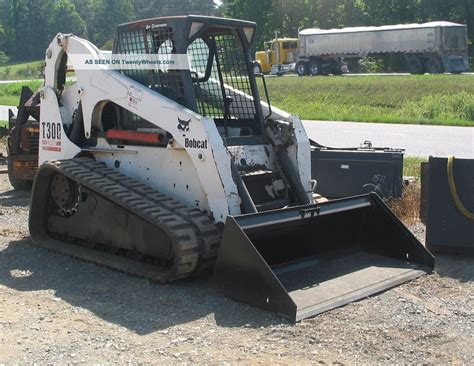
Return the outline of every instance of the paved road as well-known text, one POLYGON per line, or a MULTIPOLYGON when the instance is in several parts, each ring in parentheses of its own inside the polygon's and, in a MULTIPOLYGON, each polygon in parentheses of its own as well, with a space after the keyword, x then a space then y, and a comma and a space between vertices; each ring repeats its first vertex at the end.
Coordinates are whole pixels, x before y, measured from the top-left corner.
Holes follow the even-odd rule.
MULTIPOLYGON (((19 83, 28 83, 32 81, 42 81, 45 79, 41 78, 39 79, 32 79, 14 80, 0 80, 0 84, 4 84, 19 83)), ((74 77, 67 77, 66 80, 69 81, 74 81, 77 79, 74 77)))
MULTIPOLYGON (((387 77, 396 76, 419 76, 417 75, 412 75, 409 73, 360 73, 356 74, 350 73, 348 74, 343 74, 342 76, 347 77, 351 77, 374 76, 383 76, 387 77)), ((27 83, 33 81, 43 81, 43 79, 29 79, 25 80, 0 80, 0 84, 21 83, 27 83)), ((299 75, 293 73, 282 75, 285 77, 296 77, 299 75)), ((77 77, 67 77, 66 80, 69 81, 75 81, 77 77)), ((474 72, 469 72, 465 73, 462 73, 462 75, 469 75, 474 76, 474 72)), ((268 74, 264 76, 267 78, 279 77, 276 75, 268 75, 268 74)))
MULTIPOLYGON (((356 73, 351 73, 347 74, 341 75, 347 77, 370 76, 411 76, 411 73, 356 73)), ((43 79, 27 79, 23 80, 0 80, 0 84, 21 83, 26 83, 32 81, 43 81, 43 79)), ((293 73, 289 74, 282 75, 288 77, 296 77, 298 74, 293 73)), ((461 75, 469 75, 474 76, 474 72, 466 72, 461 75)), ((74 77, 68 77, 66 81, 74 81, 77 79, 74 77)), ((277 75, 266 75, 266 77, 277 77, 277 75)))
POLYGON ((323 145, 338 147, 351 147, 358 146, 366 140, 370 140, 374 146, 378 146, 405 149, 407 155, 425 157, 432 156, 443 156, 454 155, 460 158, 474 158, 474 127, 456 127, 386 124, 347 122, 302 121, 309 137, 323 145))
MULTIPOLYGON (((345 122, 344 122, 303 121, 309 137, 323 145, 338 147, 351 147, 358 146, 366 140, 370 140, 374 146, 379 146, 406 149, 406 155, 426 157, 430 155, 437 156, 444 156, 453 155, 466 158, 474 158, 474 127, 457 127, 435 126, 405 125, 345 122)), ((0 106, 0 120, 8 120, 8 108, 12 108, 16 114, 16 107, 0 106)))
POLYGON ((0 84, 4 84, 19 83, 27 83, 33 81, 39 81, 44 79, 28 79, 26 80, 0 80, 0 84))
MULTIPOLYGON (((409 73, 353 73, 355 74, 349 73, 351 74, 344 74, 344 76, 354 77, 361 76, 413 76, 409 73)), ((466 72, 467 73, 462 73, 462 75, 474 75, 474 73, 466 72)), ((419 76, 417 75, 413 75, 414 76, 419 76)))
MULTIPOLYGON (((343 74, 342 76, 347 77, 352 77, 371 76, 419 76, 417 75, 413 75, 409 73, 351 73, 347 74, 343 74)), ((292 73, 290 74, 286 74, 282 76, 286 77, 296 77, 299 75, 292 73)), ((468 73, 462 73, 462 75, 469 75, 474 76, 474 73, 470 72, 466 72, 468 73)), ((277 77, 277 75, 267 75, 264 77, 277 77)), ((450 74, 445 74, 448 75, 450 74)))
POLYGON ((0 121, 7 121, 8 119, 8 110, 10 107, 15 114, 17 113, 17 109, 16 107, 4 106, 0 106, 0 121))

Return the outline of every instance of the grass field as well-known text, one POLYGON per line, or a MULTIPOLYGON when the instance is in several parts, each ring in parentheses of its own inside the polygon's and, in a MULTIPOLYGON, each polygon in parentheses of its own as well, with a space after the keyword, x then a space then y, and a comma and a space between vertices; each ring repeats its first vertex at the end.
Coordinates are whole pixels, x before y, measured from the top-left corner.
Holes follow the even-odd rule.
MULTIPOLYGON (((302 119, 400 123, 474 126, 474 75, 423 75, 421 76, 371 76, 349 77, 275 77, 266 79, 272 104, 293 114, 299 115, 302 119)), ((263 99, 263 89, 261 93, 263 99)))
POLYGON ((13 80, 36 79, 41 78, 41 74, 44 63, 44 61, 40 60, 42 61, 37 61, 25 63, 12 64, 10 65, 0 67, 0 80, 13 80))
MULTIPOLYGON (((274 77, 266 79, 272 105, 299 116, 303 119, 396 123, 402 123, 465 126, 474 126, 474 75, 424 75, 422 76, 376 76, 342 77, 274 77)), ((0 84, 0 105, 17 105, 21 88, 24 83, 14 83, 10 84, 0 84)), ((42 81, 32 81, 27 83, 33 91, 39 88, 42 81)), ((263 89, 261 94, 264 99, 263 89)))
POLYGON ((19 98, 21 91, 21 86, 25 85, 29 86, 34 92, 44 83, 39 80, 37 81, 33 81, 14 83, 0 84, 0 105, 17 106, 19 102, 19 98))
POLYGON ((419 181, 421 174, 421 163, 429 160, 425 158, 413 157, 409 157, 405 156, 404 158, 404 162, 403 175, 406 176, 411 176, 417 178, 419 181))

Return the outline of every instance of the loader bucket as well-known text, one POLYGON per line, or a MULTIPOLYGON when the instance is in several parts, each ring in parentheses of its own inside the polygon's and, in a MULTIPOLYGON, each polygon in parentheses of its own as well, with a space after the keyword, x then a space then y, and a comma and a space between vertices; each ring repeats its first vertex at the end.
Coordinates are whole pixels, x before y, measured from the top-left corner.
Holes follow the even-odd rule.
POLYGON ((385 290, 432 271, 434 267, 434 258, 401 222, 375 193, 371 194, 336 200, 321 204, 295 207, 239 216, 229 216, 226 222, 215 270, 215 282, 226 296, 277 313, 295 322, 385 290))

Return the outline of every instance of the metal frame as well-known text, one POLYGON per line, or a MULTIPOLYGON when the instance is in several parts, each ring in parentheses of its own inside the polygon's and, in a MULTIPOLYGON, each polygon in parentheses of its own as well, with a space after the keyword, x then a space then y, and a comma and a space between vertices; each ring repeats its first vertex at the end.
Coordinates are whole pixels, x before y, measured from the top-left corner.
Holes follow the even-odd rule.
MULTIPOLYGON (((213 119, 198 114, 193 110, 167 97, 116 71, 102 69, 91 71, 76 67, 77 83, 64 87, 62 75, 64 54, 89 54, 91 59, 101 59, 101 52, 90 42, 71 35, 57 34, 46 52, 45 85, 41 92, 41 122, 39 164, 47 160, 66 159, 79 155, 88 154, 129 176, 134 177, 191 207, 197 208, 207 213, 216 222, 224 222, 228 214, 237 215, 241 213, 241 194, 232 175, 232 167, 235 163, 238 169, 243 158, 256 164, 266 164, 270 169, 275 162, 269 160, 266 151, 274 149, 268 139, 256 140, 252 137, 222 138, 213 119), (110 102, 152 124, 157 131, 165 131, 172 137, 165 148, 130 145, 118 145, 101 136, 101 116, 105 106, 110 102), (84 135, 87 141, 87 145, 77 145, 68 136, 79 107, 82 112, 84 135), (54 125, 58 132, 48 138, 46 129, 54 125), (239 146, 234 155, 229 152, 229 145, 239 146), (181 123, 186 123, 187 127, 183 128, 181 123)), ((255 29, 255 23, 216 18, 188 16, 150 20, 119 26, 116 35, 123 31, 165 26, 180 30, 173 33, 176 40, 177 52, 185 51, 188 43, 188 35, 194 23, 203 23, 202 33, 230 29, 238 35, 244 49, 244 57, 253 97, 225 84, 226 92, 231 92, 235 99, 235 104, 253 102, 256 106, 257 119, 269 112, 267 103, 260 103, 254 75, 251 71, 250 41, 244 33, 244 27, 255 29), (181 44, 177 39, 185 39, 181 44)), ((293 144, 285 149, 289 163, 297 174, 292 178, 301 181, 301 189, 311 201, 312 195, 310 169, 310 148, 308 139, 300 120, 272 107, 270 118, 277 119, 291 125, 295 135, 293 144)), ((191 73, 182 71, 185 94, 190 95, 194 92, 191 73)), ((193 38, 201 36, 198 31, 193 38)), ((263 129, 264 137, 267 129, 263 129)))

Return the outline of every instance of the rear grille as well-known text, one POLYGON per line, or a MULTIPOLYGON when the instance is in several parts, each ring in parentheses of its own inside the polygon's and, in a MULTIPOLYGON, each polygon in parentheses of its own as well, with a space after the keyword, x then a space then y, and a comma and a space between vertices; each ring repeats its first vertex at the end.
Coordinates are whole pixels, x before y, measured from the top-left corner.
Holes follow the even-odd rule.
POLYGON ((38 122, 34 121, 29 121, 22 127, 21 134, 21 144, 23 153, 38 154, 39 148, 39 126, 38 122))
POLYGON ((39 146, 39 133, 30 133, 28 137, 29 151, 29 152, 34 154, 38 154, 39 146))
POLYGON ((35 161, 31 161, 26 163, 26 164, 28 168, 28 169, 36 171, 38 168, 38 162, 37 160, 35 161))

